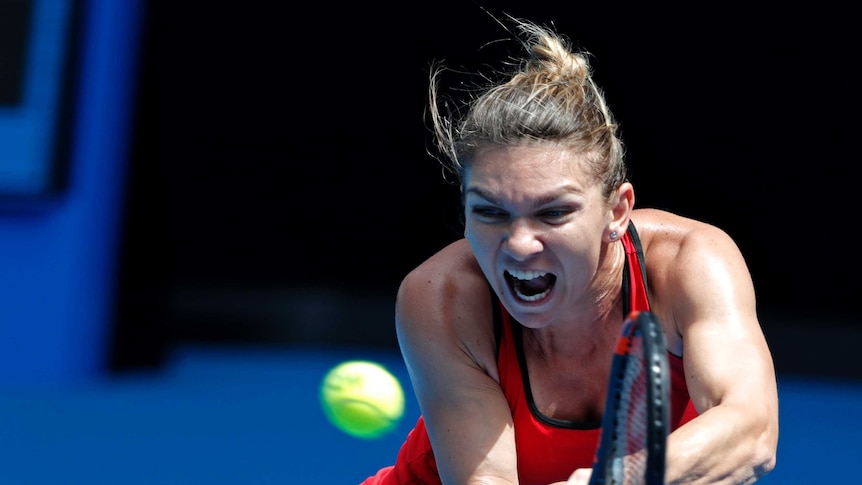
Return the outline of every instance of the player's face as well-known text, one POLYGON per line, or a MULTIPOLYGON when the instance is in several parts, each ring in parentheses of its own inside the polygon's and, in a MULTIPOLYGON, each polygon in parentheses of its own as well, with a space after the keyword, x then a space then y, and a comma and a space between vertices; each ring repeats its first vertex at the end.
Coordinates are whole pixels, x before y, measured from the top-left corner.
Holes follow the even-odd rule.
POLYGON ((599 263, 603 233, 612 214, 603 200, 598 182, 589 174, 581 157, 558 147, 520 147, 498 147, 481 152, 465 171, 464 188, 466 225, 465 232, 480 266, 508 311, 525 326, 536 328, 547 326, 581 308, 591 304, 599 263))

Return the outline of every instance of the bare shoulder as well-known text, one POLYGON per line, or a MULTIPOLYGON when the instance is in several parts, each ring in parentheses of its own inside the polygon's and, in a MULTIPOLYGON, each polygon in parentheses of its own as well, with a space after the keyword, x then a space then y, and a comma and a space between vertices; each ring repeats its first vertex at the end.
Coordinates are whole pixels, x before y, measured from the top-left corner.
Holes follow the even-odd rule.
POLYGON ((489 373, 493 374, 494 362, 491 299, 491 290, 481 271, 466 240, 462 239, 454 242, 437 252, 406 275, 399 286, 396 302, 396 326, 402 349, 408 356, 414 352, 426 355, 433 354, 439 359, 459 359, 466 356, 489 373))
POLYGON ((675 333, 678 338, 684 333, 684 328, 691 322, 708 320, 705 316, 726 313, 728 308, 734 308, 737 314, 748 318, 754 315, 754 292, 748 268, 741 252, 735 241, 722 229, 714 225, 656 209, 638 209, 632 213, 632 219, 642 243, 652 306, 665 327, 669 337, 669 348, 675 351, 681 351, 681 340, 673 338, 675 333))
POLYGON ((461 239, 450 244, 434 254, 406 275, 399 288, 398 300, 401 305, 417 306, 440 310, 463 299, 470 300, 480 292, 487 293, 489 290, 481 271, 466 240, 461 239))
POLYGON ((632 212, 632 220, 640 237, 645 253, 650 254, 650 260, 660 263, 670 263, 678 258, 696 254, 702 257, 711 253, 715 256, 724 255, 733 258, 738 256, 738 247, 729 235, 722 229, 714 225, 658 209, 638 209, 632 212))

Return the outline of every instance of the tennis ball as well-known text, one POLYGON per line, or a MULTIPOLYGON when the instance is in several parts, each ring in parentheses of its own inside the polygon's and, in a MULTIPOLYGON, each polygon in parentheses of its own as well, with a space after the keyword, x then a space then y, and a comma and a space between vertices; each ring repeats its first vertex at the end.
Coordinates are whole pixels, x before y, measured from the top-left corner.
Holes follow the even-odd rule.
POLYGON ((376 438, 394 429, 404 414, 405 400, 403 389, 398 379, 379 363, 361 360, 350 360, 335 366, 325 375, 321 387, 321 401, 324 412, 331 423, 341 430, 352 436, 367 439, 376 438))

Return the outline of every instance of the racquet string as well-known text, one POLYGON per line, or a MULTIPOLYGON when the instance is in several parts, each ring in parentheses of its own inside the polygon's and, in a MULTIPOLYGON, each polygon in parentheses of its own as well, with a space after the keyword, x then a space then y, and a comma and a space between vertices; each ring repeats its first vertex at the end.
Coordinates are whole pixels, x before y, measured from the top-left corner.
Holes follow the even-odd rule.
POLYGON ((609 485, 643 485, 647 465, 648 421, 647 363, 642 340, 643 336, 641 332, 634 332, 629 341, 629 352, 623 369, 618 390, 619 405, 615 417, 617 431, 614 435, 610 451, 611 469, 609 485))

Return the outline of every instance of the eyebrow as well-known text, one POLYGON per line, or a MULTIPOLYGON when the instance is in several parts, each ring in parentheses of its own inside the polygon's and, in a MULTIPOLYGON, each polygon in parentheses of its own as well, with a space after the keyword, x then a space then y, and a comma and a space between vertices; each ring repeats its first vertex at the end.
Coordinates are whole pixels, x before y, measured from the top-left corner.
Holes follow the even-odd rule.
MULTIPOLYGON (((557 200, 566 194, 573 193, 578 194, 581 192, 570 186, 567 186, 569 190, 562 189, 558 191, 539 198, 533 205, 536 207, 541 207, 557 200)), ((488 192, 483 189, 475 187, 470 187, 465 192, 465 199, 468 194, 474 194, 497 206, 505 205, 488 192)))
POLYGON ((492 196, 486 191, 480 188, 470 187, 465 192, 465 197, 471 193, 476 195, 495 205, 503 205, 499 201, 492 196))

